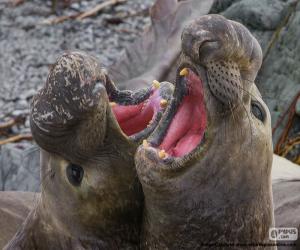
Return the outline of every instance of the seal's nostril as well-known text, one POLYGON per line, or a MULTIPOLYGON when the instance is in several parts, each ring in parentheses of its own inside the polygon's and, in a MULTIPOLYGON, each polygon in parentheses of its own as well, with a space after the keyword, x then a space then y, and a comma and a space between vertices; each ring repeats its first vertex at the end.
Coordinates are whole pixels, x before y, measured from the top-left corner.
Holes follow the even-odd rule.
POLYGON ((200 44, 198 51, 199 49, 199 56, 201 54, 201 50, 205 49, 205 46, 209 46, 208 45, 210 41, 208 40, 204 41, 200 44))
POLYGON ((219 43, 217 41, 209 39, 210 40, 205 40, 201 42, 198 48, 198 54, 199 60, 205 60, 205 59, 210 57, 214 50, 215 52, 219 47, 219 43))

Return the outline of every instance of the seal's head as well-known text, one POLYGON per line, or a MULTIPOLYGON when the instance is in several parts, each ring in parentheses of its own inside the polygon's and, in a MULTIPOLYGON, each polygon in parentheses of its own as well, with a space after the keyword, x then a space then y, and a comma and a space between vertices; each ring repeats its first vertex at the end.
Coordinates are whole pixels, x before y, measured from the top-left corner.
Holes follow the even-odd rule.
POLYGON ((133 157, 137 146, 136 141, 153 131, 166 105, 167 97, 172 91, 171 84, 165 83, 153 86, 137 92, 123 91, 118 91, 96 59, 81 52, 68 52, 61 56, 54 65, 51 70, 46 84, 35 97, 32 104, 31 121, 32 134, 38 145, 43 149, 41 156, 42 180, 42 202, 39 208, 44 221, 49 221, 49 227, 75 239, 96 239, 101 243, 97 247, 104 248, 123 247, 129 245, 138 244, 139 232, 143 198, 136 174, 133 157))
POLYGON ((173 99, 153 134, 138 149, 136 156, 136 166, 145 196, 146 208, 144 244, 154 247, 195 247, 201 243, 234 243, 265 242, 268 238, 268 231, 273 222, 270 177, 272 161, 272 149, 270 115, 267 107, 254 83, 255 78, 262 61, 262 51, 257 41, 244 26, 218 15, 209 15, 198 18, 184 29, 182 36, 182 54, 177 74, 177 79, 173 99))

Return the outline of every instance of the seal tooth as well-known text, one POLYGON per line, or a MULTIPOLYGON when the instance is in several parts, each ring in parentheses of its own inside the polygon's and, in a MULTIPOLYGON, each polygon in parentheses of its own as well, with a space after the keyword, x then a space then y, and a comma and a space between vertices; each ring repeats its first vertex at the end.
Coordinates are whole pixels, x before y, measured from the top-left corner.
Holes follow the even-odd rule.
POLYGON ((153 82, 153 87, 156 89, 160 88, 160 82, 156 80, 153 80, 152 84, 153 82))
POLYGON ((110 106, 113 107, 117 105, 116 102, 110 102, 110 106))
POLYGON ((161 100, 160 101, 160 106, 161 108, 165 108, 167 106, 168 102, 167 100, 163 99, 161 100))
POLYGON ((183 68, 180 72, 179 75, 182 76, 187 76, 188 74, 188 69, 187 68, 183 68))
POLYGON ((153 125, 153 119, 151 120, 150 121, 147 125, 147 127, 149 127, 153 125))
POLYGON ((159 158, 163 159, 164 158, 167 156, 167 152, 166 154, 165 150, 160 150, 158 154, 159 158))
POLYGON ((149 144, 147 140, 145 138, 143 141, 143 147, 147 148, 148 146, 149 148, 149 144))

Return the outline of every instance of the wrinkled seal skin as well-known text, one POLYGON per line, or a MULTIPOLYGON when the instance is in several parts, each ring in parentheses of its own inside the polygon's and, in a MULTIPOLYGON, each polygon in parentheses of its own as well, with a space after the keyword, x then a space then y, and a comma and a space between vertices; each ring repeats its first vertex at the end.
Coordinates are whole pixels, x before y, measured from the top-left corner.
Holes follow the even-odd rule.
POLYGON ((41 198, 13 239, 9 242, 5 249, 138 249, 143 201, 142 191, 138 181, 134 165, 134 156, 137 146, 136 141, 126 136, 121 130, 113 114, 109 104, 109 95, 118 96, 118 100, 124 103, 134 102, 138 99, 147 97, 149 90, 143 90, 134 94, 130 92, 118 92, 104 70, 99 64, 96 59, 81 52, 69 52, 61 56, 51 70, 45 86, 34 98, 32 105, 31 118, 31 126, 33 137, 42 149, 41 156, 41 177, 42 181, 41 198), (75 164, 84 170, 83 178, 79 185, 74 185, 67 176, 67 169, 71 164, 75 164), (107 88, 112 90, 107 93, 107 88))
MULTIPOLYGON (((139 147, 135 158, 138 175, 142 185, 145 197, 145 204, 143 224, 142 249, 205 249, 209 244, 213 247, 236 249, 265 249, 255 244, 270 244, 268 232, 270 227, 274 226, 271 179, 272 151, 270 116, 268 109, 261 98, 260 94, 254 83, 255 78, 262 61, 262 54, 261 49, 257 41, 243 25, 226 19, 217 15, 208 15, 199 18, 184 29, 182 36, 182 53, 180 65, 192 68, 200 77, 204 83, 204 93, 208 119, 208 124, 206 132, 206 140, 203 147, 198 147, 188 155, 170 162, 166 162, 154 155, 149 148, 142 145, 139 147), (254 100, 260 104, 264 110, 266 117, 262 123, 250 111, 251 104, 254 100)), ((148 140, 155 141, 161 130, 166 123, 164 119, 169 115, 167 110, 155 132, 148 140)), ((177 79, 174 95, 180 86, 177 79)), ((267 249, 276 249, 272 246, 267 249)))

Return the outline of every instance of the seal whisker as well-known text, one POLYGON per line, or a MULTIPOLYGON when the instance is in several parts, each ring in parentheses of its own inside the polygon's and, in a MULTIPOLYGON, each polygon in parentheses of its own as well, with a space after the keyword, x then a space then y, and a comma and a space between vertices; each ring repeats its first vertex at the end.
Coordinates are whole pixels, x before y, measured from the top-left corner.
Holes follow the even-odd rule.
POLYGON ((245 89, 241 86, 238 87, 242 90, 242 91, 246 93, 250 96, 255 100, 257 99, 251 92, 245 89))
MULTIPOLYGON (((246 108, 240 99, 241 103, 241 104, 243 108, 244 109, 247 116, 249 122, 250 134, 250 143, 251 147, 250 148, 252 149, 253 139, 252 141, 253 137, 252 139, 253 132, 252 123, 251 125, 251 120, 248 113, 246 108)), ((253 152, 252 150, 250 151, 253 152)))
MULTIPOLYGON (((274 99, 274 97, 270 96, 269 96, 265 93, 271 93, 272 91, 272 89, 270 88, 265 88, 265 87, 262 89, 260 89, 260 94, 262 95, 263 99, 274 99)), ((251 84, 255 84, 255 83, 251 81, 246 79, 242 79, 242 80, 250 83, 251 84)), ((253 96, 252 94, 248 92, 248 95, 249 93, 252 97, 253 96)), ((243 91, 244 89, 241 87, 243 86, 240 86, 243 91)), ((246 91, 247 93, 247 90, 245 90, 246 91)))
MULTIPOLYGON (((234 115, 233 109, 233 105, 230 101, 229 103, 229 108, 233 121, 234 125, 236 123, 236 119, 234 115)), ((238 135, 237 135, 238 137, 240 136, 238 135)), ((238 134, 238 131, 237 132, 238 134)), ((235 141, 235 138, 234 139, 235 141)))
POLYGON ((41 179, 39 187, 40 189, 44 186, 46 187, 48 184, 50 180, 51 179, 47 177, 54 177, 55 174, 51 168, 50 171, 49 169, 41 179))
POLYGON ((224 126, 225 126, 224 136, 225 138, 224 139, 226 143, 227 140, 227 133, 228 135, 227 128, 228 130, 227 124, 228 126, 226 119, 224 120, 225 124, 224 126))

